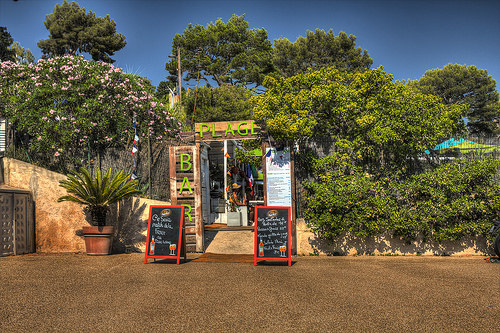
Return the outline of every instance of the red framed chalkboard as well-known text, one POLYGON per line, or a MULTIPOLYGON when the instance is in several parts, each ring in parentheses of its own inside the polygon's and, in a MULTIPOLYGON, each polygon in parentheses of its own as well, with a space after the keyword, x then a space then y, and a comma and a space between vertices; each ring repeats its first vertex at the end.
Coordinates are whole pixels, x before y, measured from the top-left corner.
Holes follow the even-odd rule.
POLYGON ((255 215, 254 250, 254 265, 257 265, 258 260, 288 261, 288 266, 291 266, 291 207, 260 206, 255 208, 255 215))
POLYGON ((151 205, 150 209, 148 222, 146 247, 144 263, 147 263, 148 258, 176 259, 178 265, 182 254, 186 260, 185 243, 183 237, 184 206, 169 206, 151 205))

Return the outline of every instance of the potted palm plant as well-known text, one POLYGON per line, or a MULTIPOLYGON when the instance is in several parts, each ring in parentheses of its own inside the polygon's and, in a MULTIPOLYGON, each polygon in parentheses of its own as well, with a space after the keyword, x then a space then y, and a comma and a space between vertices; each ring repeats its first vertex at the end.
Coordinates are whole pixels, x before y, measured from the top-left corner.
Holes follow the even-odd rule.
POLYGON ((77 171, 72 170, 65 180, 61 180, 59 185, 67 190, 68 195, 59 197, 58 202, 67 201, 75 202, 85 206, 87 211, 90 214, 91 226, 83 226, 87 255, 105 255, 111 253, 112 242, 114 233, 114 226, 106 226, 106 217, 110 205, 130 197, 142 194, 142 191, 137 188, 138 181, 134 180, 130 180, 130 175, 122 171, 117 172, 114 176, 111 176, 111 169, 108 169, 104 175, 98 169, 93 179, 86 168, 82 167, 77 171))

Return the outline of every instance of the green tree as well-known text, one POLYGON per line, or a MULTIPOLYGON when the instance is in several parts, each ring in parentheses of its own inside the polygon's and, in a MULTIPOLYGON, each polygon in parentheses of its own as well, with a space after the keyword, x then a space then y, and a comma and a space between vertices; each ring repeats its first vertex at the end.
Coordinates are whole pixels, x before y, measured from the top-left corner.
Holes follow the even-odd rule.
POLYGON ((468 66, 457 64, 449 64, 440 69, 428 70, 419 81, 410 81, 409 85, 415 87, 422 92, 428 94, 432 94, 440 97, 445 104, 452 104, 467 105, 467 111, 466 116, 468 120, 467 126, 471 134, 495 134, 500 133, 499 123, 500 119, 500 109, 499 94, 496 88, 496 81, 490 76, 486 70, 480 69, 475 66, 468 66))
POLYGON ((98 17, 92 11, 87 12, 85 8, 80 8, 76 2, 69 3, 65 0, 61 5, 56 4, 53 13, 47 15, 44 22, 45 26, 49 32, 49 38, 38 42, 38 45, 42 51, 44 57, 62 56, 68 54, 75 55, 78 53, 89 53, 94 61, 102 61, 110 63, 115 62, 110 57, 117 51, 122 49, 126 44, 125 36, 116 32, 116 23, 107 15, 104 17, 98 17))
POLYGON ((193 118, 194 103, 196 98, 196 107, 194 115, 194 122, 204 122, 234 120, 244 120, 252 118, 251 94, 249 90, 240 86, 234 86, 225 85, 216 88, 206 87, 199 87, 198 92, 192 91, 184 98, 183 104, 187 118, 190 122, 193 118))
POLYGON ((317 28, 315 32, 307 31, 305 38, 301 36, 293 43, 285 38, 280 38, 274 41, 274 51, 273 62, 279 74, 286 77, 290 77, 300 73, 304 73, 309 67, 315 70, 325 67, 335 66, 339 70, 348 72, 361 71, 369 69, 373 62, 366 51, 355 45, 356 37, 342 32, 337 36, 330 30, 326 32, 317 28))
POLYGON ((161 81, 156 88, 155 95, 156 98, 160 99, 164 99, 168 100, 168 97, 171 92, 175 93, 176 89, 176 85, 175 82, 169 81, 161 81))
POLYGON ((3 61, 14 60, 15 55, 13 50, 9 48, 13 42, 13 39, 10 34, 7 30, 6 27, 0 27, 0 60, 3 61))
MULTIPOLYGON (((180 48, 181 60, 181 71, 187 71, 186 81, 197 79, 198 75, 208 84, 211 77, 219 86, 226 84, 247 86, 253 84, 260 85, 265 74, 272 72, 272 46, 265 29, 249 29, 249 23, 241 16, 233 15, 226 24, 220 18, 215 23, 211 22, 206 26, 189 24, 183 34, 176 34, 172 43, 173 55, 177 54, 177 48, 180 48)), ((166 63, 165 68, 173 75, 177 75, 177 57, 166 63)))
POLYGON ((329 136, 339 152, 345 153, 351 160, 362 162, 367 159, 372 160, 372 168, 383 168, 386 164, 391 172, 405 172, 404 168, 411 157, 415 160, 423 151, 432 147, 442 138, 462 128, 460 120, 464 113, 465 107, 457 105, 444 105, 437 96, 420 94, 405 86, 394 83, 392 76, 385 73, 381 68, 355 73, 342 72, 333 67, 297 75, 290 78, 279 78, 267 77, 263 84, 267 89, 265 93, 255 97, 254 115, 256 119, 265 120, 271 135, 279 141, 296 140, 306 137, 325 135, 329 136))
POLYGON ((31 51, 22 47, 19 42, 15 42, 11 45, 10 49, 15 52, 15 62, 18 63, 34 63, 35 59, 35 58, 31 51))

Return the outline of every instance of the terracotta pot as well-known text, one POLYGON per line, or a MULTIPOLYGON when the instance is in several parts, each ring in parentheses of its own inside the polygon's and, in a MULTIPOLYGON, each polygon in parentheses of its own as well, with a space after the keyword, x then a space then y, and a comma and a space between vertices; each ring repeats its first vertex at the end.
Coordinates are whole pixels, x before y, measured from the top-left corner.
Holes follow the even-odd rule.
POLYGON ((83 226, 83 233, 85 238, 86 252, 89 255, 109 255, 111 252, 114 233, 114 226, 83 226))

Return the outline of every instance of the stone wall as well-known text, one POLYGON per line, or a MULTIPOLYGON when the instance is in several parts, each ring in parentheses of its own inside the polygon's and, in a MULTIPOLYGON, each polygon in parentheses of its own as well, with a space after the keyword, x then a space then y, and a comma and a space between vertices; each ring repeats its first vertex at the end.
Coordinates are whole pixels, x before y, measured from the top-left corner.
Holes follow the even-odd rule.
POLYGON ((363 238, 358 237, 348 233, 336 237, 331 244, 318 238, 316 234, 310 231, 303 219, 297 219, 297 255, 308 255, 312 254, 319 255, 390 255, 388 254, 397 255, 493 255, 492 244, 484 237, 468 237, 460 241, 452 242, 447 241, 439 243, 435 242, 424 242, 421 238, 411 242, 407 242, 399 238, 393 237, 388 233, 378 236, 363 238))
MULTIPOLYGON (((58 186, 59 181, 66 178, 66 176, 34 165, 9 158, 2 158, 3 176, 3 186, 31 191, 35 205, 35 235, 37 252, 85 252, 84 240, 82 234, 82 226, 90 225, 81 205, 70 202, 57 202, 58 198, 66 194, 66 190, 58 186)), ((150 205, 154 204, 169 205, 169 202, 158 201, 139 198, 132 198, 113 206, 108 214, 108 224, 116 226, 116 232, 113 247, 113 252, 143 252, 145 248, 147 223, 150 205)))

